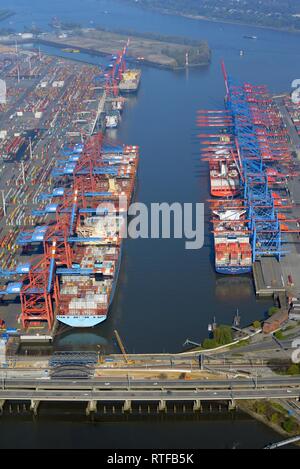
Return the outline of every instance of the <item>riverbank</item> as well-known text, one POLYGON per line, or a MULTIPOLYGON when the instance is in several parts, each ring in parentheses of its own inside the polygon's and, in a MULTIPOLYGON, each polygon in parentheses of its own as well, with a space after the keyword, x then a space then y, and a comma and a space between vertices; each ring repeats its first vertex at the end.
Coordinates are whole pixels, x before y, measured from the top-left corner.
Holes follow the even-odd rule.
MULTIPOLYGON (((140 8, 144 10, 151 11, 164 15, 176 17, 180 17, 190 19, 197 21, 202 21, 220 24, 236 25, 241 26, 258 28, 263 30, 267 30, 285 32, 296 34, 300 34, 300 29, 296 30, 292 28, 288 28, 263 25, 255 23, 249 23, 242 21, 217 18, 209 16, 199 15, 195 15, 167 9, 153 8, 148 8, 145 6, 139 5, 139 9, 140 8)), ((125 0, 129 3, 132 4, 132 0, 125 0)))
POLYGON ((271 401, 267 401, 263 402, 259 401, 252 401, 240 401, 237 403, 238 409, 242 411, 251 417, 267 426, 274 431, 286 438, 299 434, 300 428, 299 423, 293 417, 289 416, 287 411, 281 405, 271 401))
MULTIPOLYGON (((170 42, 167 38, 163 41, 163 37, 159 39, 130 35, 130 43, 128 51, 128 58, 152 65, 170 69, 179 69, 186 66, 186 54, 188 53, 190 66, 194 66, 209 65, 211 58, 211 52, 207 43, 204 41, 199 42, 196 46, 192 46, 174 42, 170 42)), ((97 52, 107 55, 115 54, 118 50, 122 49, 128 40, 128 35, 116 33, 108 31, 95 29, 80 29, 73 32, 66 37, 58 37, 54 34, 48 34, 43 36, 43 40, 51 42, 57 46, 68 46, 87 51, 97 52)))
MULTIPOLYGON (((211 51, 206 41, 199 41, 196 46, 172 41, 168 41, 168 38, 155 39, 138 36, 130 35, 130 46, 128 52, 128 59, 156 67, 174 70, 179 70, 188 67, 206 66, 210 64, 211 58, 211 51)), ((35 42, 39 42, 43 44, 61 48, 69 48, 88 53, 97 54, 104 56, 113 55, 125 46, 128 40, 128 35, 121 34, 97 29, 79 29, 66 34, 57 35, 52 33, 46 33, 34 39, 35 42)))
MULTIPOLYGON (((33 43, 48 46, 59 49, 66 49, 71 48, 81 53, 87 54, 93 56, 107 57, 112 55, 117 51, 115 50, 110 52, 93 48, 95 47, 89 47, 89 44, 86 44, 86 47, 82 47, 80 41, 72 43, 70 41, 64 42, 58 42, 51 40, 39 39, 34 40, 27 40, 22 43, 33 43)), ((173 66, 168 63, 163 63, 160 61, 147 60, 144 56, 142 60, 138 57, 133 57, 131 53, 127 58, 127 62, 136 63, 142 65, 147 65, 156 68, 169 70, 178 71, 185 69, 187 67, 180 67, 173 65, 173 66)), ((205 67, 209 65, 209 61, 208 63, 192 64, 189 65, 189 68, 205 67)), ((72 53, 72 60, 76 60, 76 53, 70 51, 70 56, 72 53)))
POLYGON ((170 12, 165 14, 179 16, 189 19, 192 19, 198 21, 203 21, 216 23, 223 24, 235 25, 249 27, 253 27, 258 28, 262 30, 269 30, 273 31, 286 32, 296 34, 300 34, 300 30, 296 30, 291 28, 278 28, 274 27, 255 24, 238 21, 232 21, 224 19, 218 19, 211 17, 207 17, 198 15, 194 15, 184 14, 178 12, 177 14, 173 13, 170 12))

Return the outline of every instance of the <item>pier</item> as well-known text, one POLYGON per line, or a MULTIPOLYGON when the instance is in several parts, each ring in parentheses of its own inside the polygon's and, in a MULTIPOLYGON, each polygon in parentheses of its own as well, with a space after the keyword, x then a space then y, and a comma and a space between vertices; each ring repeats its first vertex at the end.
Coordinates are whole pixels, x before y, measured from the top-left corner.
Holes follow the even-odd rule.
POLYGON ((256 293, 258 296, 265 297, 272 296, 272 297, 276 294, 286 293, 286 288, 280 262, 274 257, 265 257, 258 260, 254 263, 253 269, 253 273, 255 285, 256 293))

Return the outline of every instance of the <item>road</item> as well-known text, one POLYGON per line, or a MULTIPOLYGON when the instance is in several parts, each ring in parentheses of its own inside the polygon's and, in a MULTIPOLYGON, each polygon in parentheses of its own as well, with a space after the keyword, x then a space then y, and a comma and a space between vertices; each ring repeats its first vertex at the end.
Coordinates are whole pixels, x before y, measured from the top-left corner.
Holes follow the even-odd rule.
POLYGON ((275 98, 274 100, 276 103, 281 113, 288 130, 292 142, 293 148, 294 151, 299 152, 300 148, 300 140, 294 124, 285 106, 282 98, 275 98))
POLYGON ((116 401, 120 402, 129 401, 198 401, 223 401, 269 399, 298 399, 300 396, 300 388, 285 388, 279 389, 263 389, 231 390, 220 390, 216 391, 210 390, 163 390, 159 389, 145 390, 133 390, 128 389, 116 390, 96 390, 92 391, 82 390, 27 390, 23 389, 13 390, 0 390, 0 400, 19 401, 54 401, 71 402, 76 401, 80 402, 97 401, 116 401))
POLYGON ((8 378, 0 374, 0 389, 50 389, 63 389, 78 390, 86 389, 90 390, 97 389, 107 389, 111 390, 116 389, 151 389, 155 388, 160 389, 208 389, 213 390, 218 388, 223 389, 244 389, 300 387, 300 377, 278 377, 263 379, 235 379, 205 380, 201 379, 189 380, 147 380, 127 378, 127 379, 116 378, 78 379, 56 379, 44 378, 28 379, 8 378))

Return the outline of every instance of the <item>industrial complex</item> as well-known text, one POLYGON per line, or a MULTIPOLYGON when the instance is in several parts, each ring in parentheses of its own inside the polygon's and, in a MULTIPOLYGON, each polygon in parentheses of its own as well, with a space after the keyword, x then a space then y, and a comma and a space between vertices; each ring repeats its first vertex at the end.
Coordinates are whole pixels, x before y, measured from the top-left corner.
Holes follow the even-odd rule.
POLYGON ((18 337, 51 340, 59 323, 74 327, 92 327, 105 320, 114 297, 122 256, 121 232, 125 217, 118 200, 121 195, 129 203, 133 197, 139 161, 138 146, 118 144, 111 141, 104 131, 118 126, 126 100, 120 93, 137 92, 142 74, 139 70, 127 70, 126 55, 129 43, 102 68, 58 58, 49 57, 38 51, 4 48, 0 56, 2 94, 0 123, 1 179, 1 255, 0 316, 3 341, 9 342, 18 337))
MULTIPOLYGON (((237 275, 253 273, 256 291, 258 296, 273 296, 282 311, 282 321, 274 320, 274 329, 288 319, 287 310, 293 312, 297 306, 300 292, 299 249, 300 214, 297 205, 298 201, 297 184, 299 177, 299 152, 300 148, 298 104, 293 102, 293 98, 287 95, 272 97, 265 85, 259 86, 247 83, 243 84, 238 83, 228 76, 224 62, 222 66, 226 89, 225 110, 199 111, 197 125, 206 131, 200 135, 202 146, 202 158, 208 161, 210 167, 212 227, 214 236, 215 268, 218 273, 228 275, 237 275)), ((268 333, 272 329, 268 323, 268 333)))
MULTIPOLYGON (((236 83, 222 66, 226 90, 225 110, 200 110, 197 117, 202 147, 201 158, 208 163, 211 192, 209 203, 216 272, 221 276, 253 275, 253 286, 258 296, 272 297, 277 308, 274 316, 242 329, 238 320, 234 325, 234 341, 209 349, 187 340, 188 344, 198 346, 181 354, 128 354, 117 329, 114 333, 120 354, 107 355, 98 345, 97 351, 60 351, 47 348, 38 356, 19 352, 22 344, 37 344, 39 352, 43 343, 52 342, 61 327, 89 329, 102 323, 107 319, 115 294, 122 262, 123 241, 122 232, 127 221, 127 208, 134 197, 139 165, 140 149, 134 142, 120 143, 110 137, 110 129, 118 128, 129 93, 138 92, 142 70, 127 68, 126 59, 129 41, 103 67, 98 67, 58 57, 51 57, 36 49, 30 50, 6 47, 0 53, 0 147, 2 162, 0 170, 0 358, 2 362, 2 388, 0 392, 0 412, 8 412, 21 401, 24 409, 37 415, 40 405, 49 402, 70 402, 85 403, 86 415, 118 415, 164 413, 201 414, 207 403, 232 410, 242 401, 275 399, 285 402, 299 398, 299 378, 273 372, 291 364, 284 351, 292 348, 293 337, 283 337, 281 342, 272 334, 295 321, 294 335, 299 332, 300 309, 299 190, 300 121, 299 106, 292 95, 271 96, 266 86, 236 83), (274 365, 274 349, 282 362, 274 365)), ((300 420, 300 406, 295 410, 300 420)))

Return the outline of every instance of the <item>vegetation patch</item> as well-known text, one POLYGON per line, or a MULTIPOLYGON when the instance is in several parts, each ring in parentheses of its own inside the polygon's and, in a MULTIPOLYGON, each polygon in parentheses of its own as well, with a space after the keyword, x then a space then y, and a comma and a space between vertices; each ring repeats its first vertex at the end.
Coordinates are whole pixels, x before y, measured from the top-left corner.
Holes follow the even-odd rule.
POLYGON ((296 419, 288 414, 288 411, 278 403, 270 401, 250 401, 247 403, 250 410, 263 417, 270 423, 279 427, 287 433, 291 435, 298 434, 300 430, 300 426, 296 419))
POLYGON ((164 13, 190 16, 196 18, 204 18, 222 21, 236 22, 280 29, 300 30, 300 0, 289 1, 285 0, 245 0, 241 1, 233 0, 185 0, 184 2, 181 0, 138 0, 126 0, 129 2, 151 10, 156 10, 164 13))
POLYGON ((213 334, 213 338, 207 339, 203 342, 202 347, 205 349, 211 349, 223 346, 232 343, 234 339, 232 330, 230 326, 223 325, 219 325, 214 331, 213 334))

